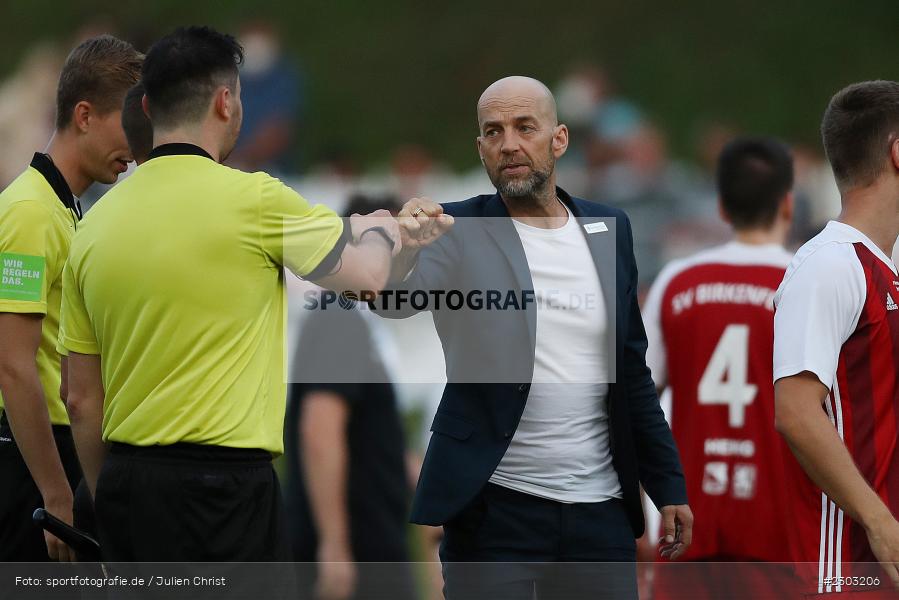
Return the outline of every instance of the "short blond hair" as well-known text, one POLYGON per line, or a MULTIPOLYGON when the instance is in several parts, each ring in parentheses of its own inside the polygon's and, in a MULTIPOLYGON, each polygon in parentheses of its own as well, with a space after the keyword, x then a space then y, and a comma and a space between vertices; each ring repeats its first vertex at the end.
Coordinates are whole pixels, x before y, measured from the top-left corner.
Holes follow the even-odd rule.
POLYGON ((81 101, 88 101, 101 112, 108 112, 121 108, 126 92, 139 81, 143 57, 131 44, 110 35, 102 35, 88 39, 78 45, 68 56, 62 69, 57 90, 56 128, 60 130, 66 128, 72 121, 74 107, 81 101))

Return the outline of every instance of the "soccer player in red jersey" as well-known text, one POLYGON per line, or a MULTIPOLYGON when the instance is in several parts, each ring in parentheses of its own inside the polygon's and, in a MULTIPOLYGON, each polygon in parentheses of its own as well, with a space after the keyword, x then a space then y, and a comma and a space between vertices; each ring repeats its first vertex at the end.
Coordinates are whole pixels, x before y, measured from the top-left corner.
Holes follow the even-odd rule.
MULTIPOLYGON (((783 247, 792 219, 793 159, 787 146, 771 138, 739 138, 730 142, 718 157, 717 178, 721 216, 734 227, 735 240, 672 263, 663 270, 649 292, 644 312, 649 343, 647 359, 657 386, 670 390, 669 418, 685 470, 689 498, 702 518, 696 520, 693 542, 683 558, 696 561, 789 561, 785 544, 779 539, 788 523, 776 496, 785 484, 779 447, 782 443, 774 427, 774 389, 771 383, 774 316, 773 296, 793 255, 783 247)), ((752 592, 748 597, 769 597, 792 581, 792 571, 771 566, 685 567, 677 566, 656 568, 654 598, 667 598, 689 586, 691 598, 731 597, 752 592)))
POLYGON ((794 561, 800 564, 810 593, 869 599, 886 595, 891 582, 899 586, 899 524, 894 517, 899 513, 899 317, 899 276, 889 255, 899 232, 899 82, 875 81, 854 84, 835 94, 826 109, 821 127, 824 146, 842 196, 842 214, 799 250, 790 265, 776 297, 774 356, 776 426, 793 450, 784 458, 789 480, 787 506, 791 524, 785 531, 794 561))

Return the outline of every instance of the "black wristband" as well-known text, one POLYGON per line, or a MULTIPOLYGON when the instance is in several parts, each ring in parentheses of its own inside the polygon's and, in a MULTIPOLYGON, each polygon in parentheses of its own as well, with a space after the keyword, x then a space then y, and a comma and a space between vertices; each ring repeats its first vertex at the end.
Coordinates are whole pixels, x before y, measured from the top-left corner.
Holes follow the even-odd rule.
POLYGON ((381 226, 374 226, 376 227, 371 227, 365 230, 360 234, 359 238, 360 242, 365 235, 370 232, 375 232, 382 236, 384 240, 388 243, 391 253, 395 247, 396 243, 390 236, 387 232, 385 228, 381 226))

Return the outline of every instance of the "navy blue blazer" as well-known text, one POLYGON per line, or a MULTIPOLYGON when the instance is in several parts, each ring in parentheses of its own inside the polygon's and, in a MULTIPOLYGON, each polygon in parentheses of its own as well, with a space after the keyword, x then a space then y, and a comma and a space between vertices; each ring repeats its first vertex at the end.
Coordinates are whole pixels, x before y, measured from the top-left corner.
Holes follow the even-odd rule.
MULTIPOLYGON (((448 381, 431 427, 433 433, 423 464, 410 519, 418 524, 443 525, 464 509, 484 487, 506 451, 525 407, 533 371, 537 308, 531 302, 522 310, 431 310, 443 348, 448 381)), ((639 489, 640 483, 657 506, 687 503, 684 477, 673 437, 659 404, 656 389, 645 361, 647 341, 637 301, 637 274, 630 223, 623 211, 575 198, 558 188, 558 195, 581 224, 603 221, 609 231, 585 236, 597 269, 610 319, 614 319, 614 340, 609 339, 609 357, 614 356, 615 378, 609 393, 609 418, 611 454, 635 537, 642 536, 644 521, 639 489)), ((534 290, 522 244, 503 201, 497 193, 443 205, 445 212, 456 217, 457 224, 436 242, 422 250, 410 277, 393 290, 534 290), (463 224, 466 217, 480 217, 463 224)), ((400 319, 418 311, 408 303, 378 312, 383 316, 400 319)))

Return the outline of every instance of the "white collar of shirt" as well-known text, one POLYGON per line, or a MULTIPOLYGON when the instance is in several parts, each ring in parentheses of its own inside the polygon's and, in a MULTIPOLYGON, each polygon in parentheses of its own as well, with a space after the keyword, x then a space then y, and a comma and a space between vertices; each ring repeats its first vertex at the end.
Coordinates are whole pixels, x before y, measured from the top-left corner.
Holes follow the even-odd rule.
POLYGON ((513 222, 518 231, 543 237, 556 237, 568 234, 570 229, 577 226, 576 221, 570 209, 562 202, 568 217, 565 223, 561 227, 547 228, 542 228, 527 224, 513 218, 513 222))
POLYGON ((844 233, 844 235, 857 238, 861 242, 873 253, 893 271, 893 273, 898 275, 896 266, 890 258, 871 240, 863 233, 857 229, 845 223, 833 220, 828 222, 826 228, 835 229, 844 233))

